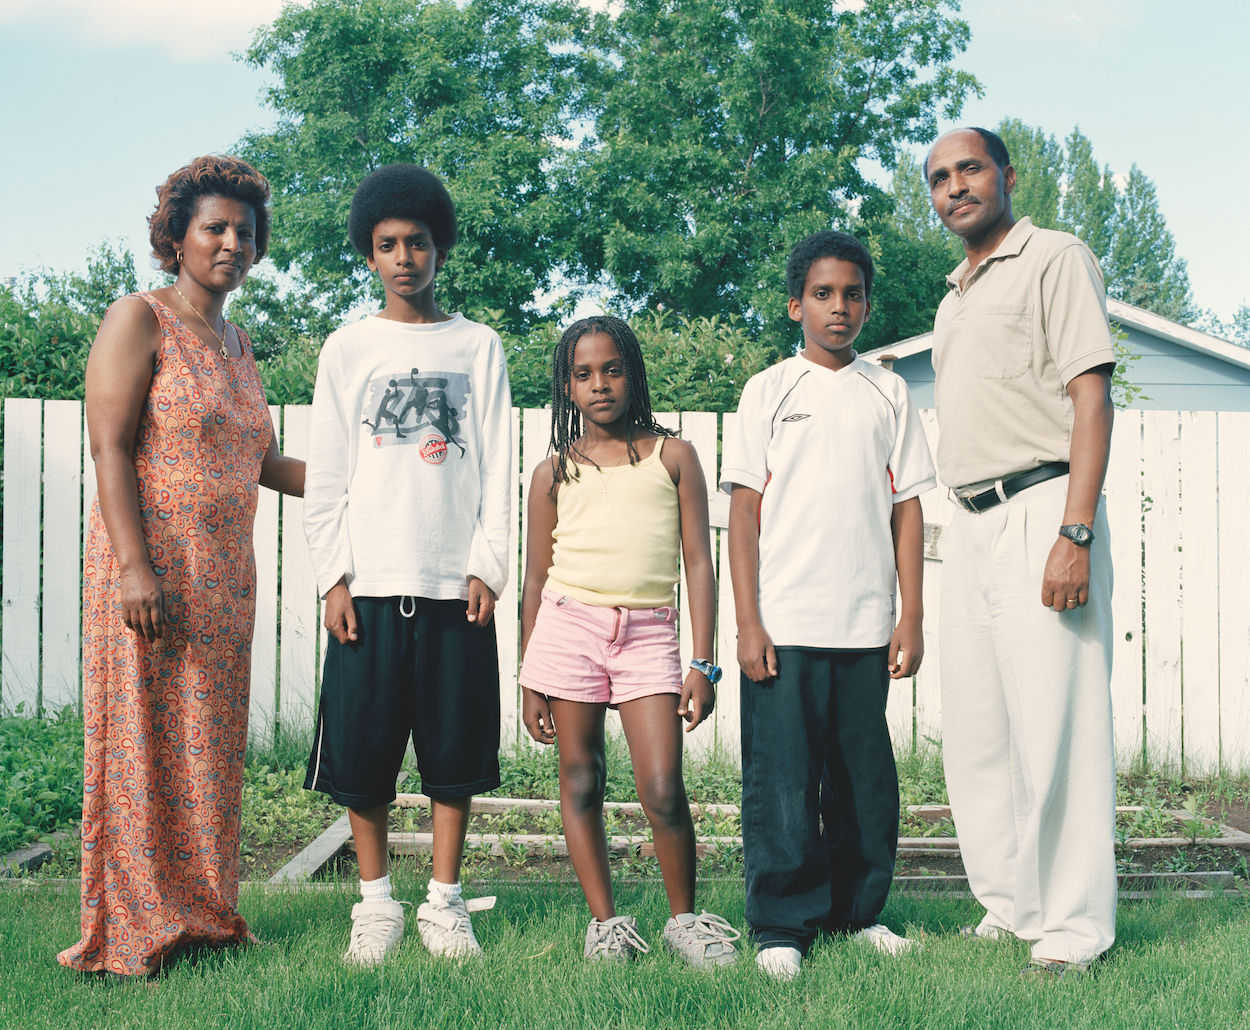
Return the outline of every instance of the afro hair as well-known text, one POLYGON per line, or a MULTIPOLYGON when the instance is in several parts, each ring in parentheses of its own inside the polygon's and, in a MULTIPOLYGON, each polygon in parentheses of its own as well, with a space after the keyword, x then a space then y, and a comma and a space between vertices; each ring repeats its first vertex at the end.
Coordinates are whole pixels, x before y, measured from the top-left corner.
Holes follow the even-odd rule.
POLYGON ((457 241, 457 225, 454 204, 442 181, 431 171, 412 164, 396 163, 375 170, 361 180, 352 198, 348 229, 351 243, 365 257, 373 255, 372 234, 378 223, 391 218, 407 219, 423 222, 430 229, 436 249, 449 250, 457 241))
POLYGON ((802 297, 811 265, 816 261, 826 257, 831 257, 857 264, 863 273, 865 298, 870 298, 873 284, 874 268, 872 258, 863 243, 853 236, 834 230, 823 230, 809 236, 799 242, 791 251, 786 268, 786 282, 789 296, 798 299, 802 297))

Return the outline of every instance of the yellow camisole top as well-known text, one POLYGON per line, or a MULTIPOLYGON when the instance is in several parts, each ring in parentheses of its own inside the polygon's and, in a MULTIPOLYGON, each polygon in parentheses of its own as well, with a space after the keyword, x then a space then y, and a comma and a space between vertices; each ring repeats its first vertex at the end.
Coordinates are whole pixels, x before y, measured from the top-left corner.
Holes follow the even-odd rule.
POLYGON ((547 587, 588 604, 634 609, 675 606, 680 540, 680 512, 677 488, 660 458, 665 437, 660 437, 650 455, 635 464, 599 469, 592 465, 568 465, 580 475, 560 484, 557 499, 557 522, 553 537, 553 563, 549 570, 547 587))

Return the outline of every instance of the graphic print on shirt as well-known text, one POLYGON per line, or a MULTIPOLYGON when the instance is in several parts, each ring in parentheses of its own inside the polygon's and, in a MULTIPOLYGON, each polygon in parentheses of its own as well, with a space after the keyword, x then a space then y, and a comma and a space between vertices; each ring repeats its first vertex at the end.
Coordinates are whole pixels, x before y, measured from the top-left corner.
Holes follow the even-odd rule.
POLYGON ((369 428, 374 448, 412 443, 418 446, 421 456, 427 463, 437 465, 445 460, 451 447, 457 448, 462 459, 466 452, 461 431, 471 389, 469 374, 460 372, 422 371, 412 367, 408 372, 380 376, 370 381, 364 404, 361 423, 369 428))

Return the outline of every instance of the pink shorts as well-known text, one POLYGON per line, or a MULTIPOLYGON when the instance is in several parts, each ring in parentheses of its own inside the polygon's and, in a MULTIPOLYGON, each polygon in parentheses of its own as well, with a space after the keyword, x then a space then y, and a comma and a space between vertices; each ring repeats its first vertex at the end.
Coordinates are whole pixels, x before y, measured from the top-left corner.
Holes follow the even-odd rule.
POLYGON ((631 609, 590 605, 544 587, 541 604, 518 677, 523 686, 550 697, 587 703, 607 703, 613 707, 636 698, 665 693, 681 693, 683 680, 676 628, 678 614, 675 608, 631 609))

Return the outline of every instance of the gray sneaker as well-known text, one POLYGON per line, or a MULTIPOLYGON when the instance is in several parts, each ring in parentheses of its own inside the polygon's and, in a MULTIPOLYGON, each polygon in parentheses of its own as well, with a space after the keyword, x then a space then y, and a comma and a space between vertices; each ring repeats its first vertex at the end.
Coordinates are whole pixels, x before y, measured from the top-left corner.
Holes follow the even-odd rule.
POLYGON ((354 905, 351 912, 352 924, 349 947, 343 958, 346 963, 369 967, 378 965, 400 944, 404 929, 404 915, 401 903, 389 900, 385 901, 362 901, 354 905))
POLYGON ((482 950, 475 936, 469 915, 472 912, 485 910, 493 907, 496 900, 494 896, 466 900, 458 894, 448 899, 430 898, 418 908, 418 929, 424 944, 432 954, 456 958, 474 957, 480 955, 482 950))
POLYGON ((637 931, 635 918, 628 916, 616 916, 606 920, 592 919, 586 932, 584 955, 587 960, 627 963, 638 953, 650 952, 649 946, 637 931))
POLYGON ((707 966, 732 964, 738 956, 732 942, 740 939, 740 933, 721 917, 704 911, 699 915, 687 913, 671 917, 666 924, 663 935, 664 942, 690 965, 697 968, 707 966))
POLYGON ((851 937, 869 944, 881 953, 896 956, 912 950, 918 951, 923 950, 923 943, 917 940, 899 936, 883 924, 878 923, 853 933, 851 937))

